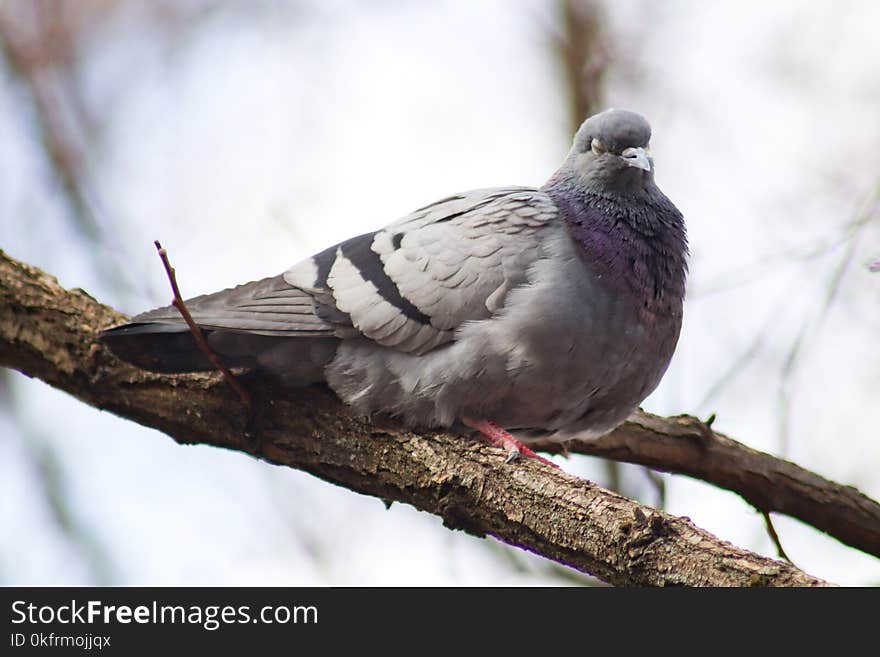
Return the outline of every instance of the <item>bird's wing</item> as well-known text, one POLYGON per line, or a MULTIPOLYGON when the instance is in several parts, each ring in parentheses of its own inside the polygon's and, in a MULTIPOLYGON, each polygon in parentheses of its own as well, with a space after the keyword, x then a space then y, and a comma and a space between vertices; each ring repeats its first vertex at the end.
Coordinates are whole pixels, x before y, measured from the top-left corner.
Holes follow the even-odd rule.
MULTIPOLYGON (((514 187, 478 190, 453 196, 418 210, 383 229, 349 239, 295 265, 284 274, 185 301, 196 323, 203 328, 279 337, 365 337, 377 343, 410 353, 424 353, 453 339, 455 329, 466 321, 487 318, 502 306, 507 292, 525 281, 527 268, 540 254, 540 242, 534 234, 557 216, 556 206, 546 194, 532 188, 514 187)), ((128 333, 186 330, 179 312, 173 305, 140 314, 116 331, 128 333)))
POLYGON ((507 291, 525 281, 527 267, 542 254, 537 232, 555 219, 559 211, 547 194, 531 188, 513 187, 477 190, 451 197, 420 209, 381 230, 352 238, 298 264, 283 274, 287 283, 314 296, 316 303, 316 316, 326 323, 337 325, 337 335, 360 334, 384 346, 420 355, 453 339, 455 329, 467 321, 486 318, 502 307, 507 291))

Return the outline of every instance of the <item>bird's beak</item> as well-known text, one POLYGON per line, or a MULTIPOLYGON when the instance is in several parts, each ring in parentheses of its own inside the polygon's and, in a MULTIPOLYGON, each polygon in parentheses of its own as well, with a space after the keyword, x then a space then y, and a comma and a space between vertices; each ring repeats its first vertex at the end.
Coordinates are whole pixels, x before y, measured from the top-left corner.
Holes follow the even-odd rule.
POLYGON ((640 147, 631 147, 623 150, 620 156, 628 166, 632 166, 647 171, 651 171, 651 161, 645 149, 640 147))

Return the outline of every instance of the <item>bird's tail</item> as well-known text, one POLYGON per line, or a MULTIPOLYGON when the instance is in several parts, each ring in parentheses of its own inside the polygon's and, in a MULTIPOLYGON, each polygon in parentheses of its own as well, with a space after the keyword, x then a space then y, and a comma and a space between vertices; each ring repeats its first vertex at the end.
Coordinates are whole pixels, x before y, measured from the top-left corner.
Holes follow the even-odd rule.
MULTIPOLYGON (((266 370, 295 384, 306 384, 324 380, 323 368, 333 356, 338 342, 330 326, 314 314, 312 298, 302 291, 285 283, 281 275, 188 300, 187 307, 202 331, 210 348, 226 366, 266 370)), ((176 308, 168 306, 137 315, 130 323, 103 332, 99 338, 116 356, 140 368, 161 373, 181 373, 215 369, 176 308)))
MULTIPOLYGON (((142 369, 163 373, 180 373, 210 370, 214 368, 205 353, 199 348, 191 331, 186 324, 142 323, 135 322, 101 332, 100 340, 119 358, 142 369)), ((254 366, 253 359, 233 357, 228 353, 217 353, 226 367, 245 367, 254 366)), ((208 342, 217 342, 213 331, 203 331, 208 342)))
MULTIPOLYGON (((259 370, 270 373, 288 385, 299 386, 325 381, 324 367, 333 359, 339 340, 335 338, 313 337, 267 336, 236 330, 211 329, 202 330, 208 345, 226 367, 259 370)), ((197 343, 189 328, 185 324, 145 323, 136 322, 104 331, 99 339, 119 358, 142 369, 162 373, 181 373, 213 370, 214 366, 197 343)))

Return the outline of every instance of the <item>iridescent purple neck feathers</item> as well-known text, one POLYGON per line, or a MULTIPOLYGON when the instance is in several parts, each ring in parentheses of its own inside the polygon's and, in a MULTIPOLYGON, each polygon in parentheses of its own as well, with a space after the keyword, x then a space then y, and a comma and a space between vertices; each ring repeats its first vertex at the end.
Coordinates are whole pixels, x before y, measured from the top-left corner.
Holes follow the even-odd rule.
POLYGON ((631 295, 643 309, 653 314, 680 316, 685 289, 687 241, 682 215, 652 182, 648 181, 641 194, 636 197, 586 191, 562 177, 554 177, 544 188, 557 205, 586 264, 610 287, 631 295))

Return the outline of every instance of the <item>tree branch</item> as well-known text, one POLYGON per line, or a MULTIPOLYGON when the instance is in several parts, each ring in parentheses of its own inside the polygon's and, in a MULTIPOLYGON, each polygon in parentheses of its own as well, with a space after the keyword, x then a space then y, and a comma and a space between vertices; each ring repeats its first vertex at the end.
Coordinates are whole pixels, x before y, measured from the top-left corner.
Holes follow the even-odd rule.
MULTIPOLYGON (((714 432, 698 419, 690 416, 663 418, 638 411, 624 424, 610 434, 594 440, 573 440, 565 443, 565 451, 632 463, 671 473, 686 475, 737 493, 762 513, 777 512, 796 518, 832 536, 841 542, 880 557, 880 505, 853 487, 840 485, 790 462, 750 448, 722 434, 714 432)), ((533 449, 553 451, 554 443, 535 443, 533 449)))
MULTIPOLYGON (((274 399, 271 384, 256 378, 248 383, 257 403, 262 399, 262 458, 270 462, 305 470, 323 479, 365 494, 406 503, 442 517, 446 525, 480 536, 490 535, 618 585, 817 586, 826 584, 788 564, 763 557, 731 545, 694 526, 689 520, 665 514, 533 461, 505 464, 503 451, 444 433, 413 433, 387 417, 367 421, 354 416, 325 388, 313 387, 274 399)), ((218 375, 165 376, 140 371, 117 360, 95 340, 99 331, 124 321, 125 317, 78 290, 66 291, 44 272, 11 259, 0 251, 0 365, 11 367, 69 393, 88 404, 163 431, 180 443, 202 443, 247 452, 254 449, 243 433, 246 414, 218 375)), ((664 421, 676 427, 680 421, 651 418, 651 440, 663 435, 664 421)), ((633 426, 632 422, 615 435, 632 435, 633 426)))

